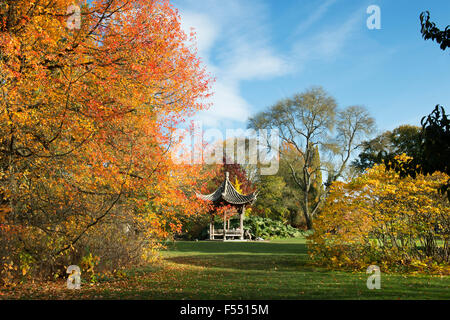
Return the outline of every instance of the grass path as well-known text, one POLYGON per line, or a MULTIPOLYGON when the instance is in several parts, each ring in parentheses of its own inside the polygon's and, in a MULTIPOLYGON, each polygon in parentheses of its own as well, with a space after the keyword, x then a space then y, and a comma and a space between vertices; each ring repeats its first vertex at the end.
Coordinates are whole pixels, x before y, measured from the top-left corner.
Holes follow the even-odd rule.
MULTIPOLYGON (((177 242, 172 244, 162 253, 164 257, 163 263, 145 268, 130 270, 124 279, 116 279, 91 286, 87 284, 82 286, 82 290, 74 292, 66 290, 63 282, 46 285, 47 289, 26 289, 20 297, 27 298, 54 298, 77 299, 81 298, 114 299, 450 299, 450 277, 405 275, 390 275, 382 274, 381 282, 382 290, 368 290, 366 286, 367 275, 363 273, 356 273, 327 270, 310 265, 304 239, 291 239, 268 242, 177 242)), ((11 292, 4 294, 3 298, 13 297, 11 292)))

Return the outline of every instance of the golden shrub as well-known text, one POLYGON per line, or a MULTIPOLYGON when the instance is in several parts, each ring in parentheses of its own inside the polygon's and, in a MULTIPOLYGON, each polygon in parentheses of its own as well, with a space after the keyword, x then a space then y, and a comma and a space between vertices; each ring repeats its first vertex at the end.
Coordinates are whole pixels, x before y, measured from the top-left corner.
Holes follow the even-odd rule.
MULTIPOLYGON (((400 178, 395 171, 386 171, 384 165, 377 165, 360 176, 348 182, 336 182, 332 187, 326 205, 315 221, 315 232, 308 237, 309 252, 315 262, 337 268, 342 267, 362 269, 372 264, 377 264, 385 270, 430 272, 435 273, 450 273, 450 208, 448 200, 439 194, 438 188, 450 178, 441 172, 426 176, 420 174, 415 178, 400 178)), ((400 156, 400 160, 407 161, 407 156, 400 156)))

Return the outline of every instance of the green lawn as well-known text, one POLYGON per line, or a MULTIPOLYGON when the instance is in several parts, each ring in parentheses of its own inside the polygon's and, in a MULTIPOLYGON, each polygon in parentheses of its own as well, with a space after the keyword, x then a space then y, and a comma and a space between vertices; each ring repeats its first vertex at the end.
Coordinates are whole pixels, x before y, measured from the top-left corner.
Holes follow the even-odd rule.
MULTIPOLYGON (((78 292, 65 292, 65 298, 164 299, 450 299, 450 278, 446 277, 390 275, 382 274, 380 290, 368 290, 366 286, 367 275, 363 273, 332 271, 312 266, 309 261, 304 238, 266 242, 176 242, 169 245, 168 249, 163 252, 164 261, 155 266, 129 271, 126 279, 118 280, 111 283, 101 283, 95 286, 83 285, 84 289, 78 292)), ((48 293, 29 292, 25 297, 37 298, 48 297, 48 293)), ((54 297, 62 297, 56 291, 54 297)))
POLYGON ((290 239, 267 242, 176 242, 164 254, 166 260, 174 264, 186 266, 189 272, 180 272, 177 278, 183 285, 183 295, 174 295, 174 299, 181 296, 196 299, 450 299, 450 278, 446 277, 388 275, 382 274, 380 290, 368 290, 366 284, 368 275, 364 273, 358 273, 331 271, 311 265, 309 259, 304 239, 290 239))

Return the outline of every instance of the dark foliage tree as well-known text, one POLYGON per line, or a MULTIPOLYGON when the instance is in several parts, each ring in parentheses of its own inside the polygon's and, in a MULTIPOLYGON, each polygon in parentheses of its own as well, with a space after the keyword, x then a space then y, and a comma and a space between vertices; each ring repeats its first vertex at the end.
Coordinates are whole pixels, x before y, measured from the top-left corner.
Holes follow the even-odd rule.
POLYGON ((406 125, 402 125, 391 131, 384 132, 373 139, 362 143, 362 150, 357 159, 352 162, 352 166, 361 172, 373 166, 373 165, 383 163, 386 159, 386 154, 391 158, 404 153, 411 157, 416 158, 420 152, 421 134, 421 128, 417 126, 406 125))
MULTIPOLYGON (((419 153, 416 157, 405 164, 400 164, 392 158, 387 161, 387 169, 393 168, 403 176, 410 176, 415 177, 418 173, 429 174, 438 171, 450 174, 450 126, 449 117, 442 106, 437 105, 431 114, 423 118, 421 122, 422 126, 421 138, 421 142, 419 146, 419 153)), ((430 13, 427 11, 421 13, 420 18, 422 35, 425 40, 431 39, 439 44, 441 49, 444 50, 450 46, 450 25, 446 27, 444 31, 439 30, 433 22, 430 22, 430 13)), ((446 193, 450 201, 450 180, 439 189, 444 194, 446 193)))
MULTIPOLYGON (((436 171, 440 171, 449 174, 450 152, 450 142, 449 115, 446 114, 444 108, 438 105, 435 109, 429 116, 422 119, 422 135, 423 139, 421 147, 421 158, 419 158, 407 168, 399 169, 403 174, 414 175, 418 172, 429 173, 436 171)), ((444 50, 450 46, 450 24, 443 31, 437 28, 434 22, 430 22, 430 13, 426 11, 421 13, 420 17, 421 25, 421 31, 422 35, 425 40, 431 39, 439 44, 441 49, 444 50)), ((446 193, 450 201, 450 181, 445 185, 441 187, 441 192, 446 193)), ((393 166, 398 167, 394 161, 393 166)))
MULTIPOLYGON (((441 106, 437 105, 433 112, 429 115, 423 118, 421 122, 422 126, 421 139, 416 157, 405 163, 400 163, 395 160, 393 155, 385 155, 387 169, 391 168, 399 172, 401 176, 410 176, 414 177, 418 174, 431 174, 437 171, 445 173, 450 175, 450 124, 449 115, 445 114, 445 109, 441 106)), ((450 201, 450 179, 447 184, 442 186, 440 191, 447 194, 450 201)))
POLYGON ((421 13, 420 17, 421 25, 421 31, 422 35, 425 40, 431 39, 439 44, 441 49, 444 50, 450 46, 450 25, 446 27, 443 31, 436 27, 435 23, 430 22, 430 13, 427 11, 421 13))

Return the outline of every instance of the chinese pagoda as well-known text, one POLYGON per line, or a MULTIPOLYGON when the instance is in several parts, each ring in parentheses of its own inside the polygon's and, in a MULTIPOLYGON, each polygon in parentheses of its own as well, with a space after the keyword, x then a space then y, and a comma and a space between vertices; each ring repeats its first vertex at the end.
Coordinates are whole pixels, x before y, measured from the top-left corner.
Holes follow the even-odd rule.
POLYGON ((245 206, 253 204, 257 197, 257 192, 254 192, 247 195, 243 195, 236 190, 229 179, 229 173, 226 171, 225 181, 220 185, 218 189, 209 195, 205 195, 197 193, 196 194, 199 199, 212 202, 215 207, 221 207, 229 205, 237 209, 239 213, 240 223, 240 227, 236 229, 230 229, 230 221, 231 217, 227 217, 227 212, 224 213, 223 229, 219 229, 215 230, 214 225, 214 217, 212 214, 209 231, 210 240, 216 240, 216 236, 224 241, 228 239, 237 239, 244 240, 244 230, 243 225, 245 209, 245 206))

